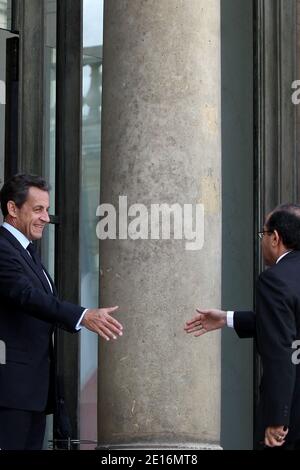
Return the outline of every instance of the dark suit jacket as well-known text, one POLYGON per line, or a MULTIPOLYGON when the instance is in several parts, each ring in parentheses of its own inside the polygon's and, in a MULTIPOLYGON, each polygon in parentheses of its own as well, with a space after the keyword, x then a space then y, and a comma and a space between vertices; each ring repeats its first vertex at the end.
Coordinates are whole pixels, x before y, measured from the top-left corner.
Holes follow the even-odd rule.
POLYGON ((300 339, 300 251, 293 251, 285 256, 279 263, 264 271, 260 276, 257 284, 256 299, 256 315, 252 312, 234 312, 234 327, 240 337, 255 337, 259 354, 262 360, 263 372, 260 388, 260 400, 258 418, 258 433, 262 439, 264 430, 267 426, 285 425, 289 427, 288 441, 294 441, 300 438, 300 367, 292 362, 292 356, 295 351, 292 346, 294 341, 300 339))
POLYGON ((0 231, 0 339, 6 343, 6 365, 0 365, 0 407, 36 411, 45 411, 48 399, 48 394, 50 386, 50 372, 53 368, 52 334, 55 327, 61 325, 71 332, 75 332, 75 327, 85 308, 57 299, 55 288, 49 274, 47 274, 52 284, 53 294, 45 277, 39 270, 29 254, 9 231, 1 226, 0 231))

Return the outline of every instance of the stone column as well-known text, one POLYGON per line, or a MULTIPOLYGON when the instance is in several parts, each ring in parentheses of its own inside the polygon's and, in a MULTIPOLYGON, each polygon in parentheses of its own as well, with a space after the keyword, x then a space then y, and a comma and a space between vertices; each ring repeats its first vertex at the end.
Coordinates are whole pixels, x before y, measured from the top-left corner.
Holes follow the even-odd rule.
MULTIPOLYGON (((114 204, 118 214, 119 196, 128 196, 128 208, 134 203, 145 204, 149 213, 149 240, 119 239, 117 229, 117 240, 101 241, 101 305, 120 305, 120 312, 117 316, 124 325, 124 336, 116 343, 100 341, 99 367, 99 442, 113 447, 196 448, 218 447, 220 435, 220 337, 218 333, 199 338, 188 337, 183 331, 184 322, 193 315, 196 307, 220 307, 221 279, 221 143, 220 118, 220 0, 147 0, 122 0, 122 2, 107 1, 105 7, 104 48, 102 183, 101 203, 114 204), (187 251, 186 239, 176 240, 171 232, 171 240, 151 240, 150 214, 151 204, 170 204, 193 204, 195 227, 195 204, 203 204, 205 209, 205 237, 203 250, 187 251)), ((121 228, 121 237, 125 238, 126 227, 121 228)), ((128 217, 129 224, 135 217, 128 217)))

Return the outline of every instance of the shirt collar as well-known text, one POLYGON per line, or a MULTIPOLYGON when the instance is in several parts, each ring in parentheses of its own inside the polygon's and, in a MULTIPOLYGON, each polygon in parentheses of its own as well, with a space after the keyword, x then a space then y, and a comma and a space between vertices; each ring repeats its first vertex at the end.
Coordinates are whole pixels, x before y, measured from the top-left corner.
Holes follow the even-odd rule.
POLYGON ((17 229, 8 223, 6 222, 4 222, 2 226, 3 227, 7 230, 17 239, 24 249, 28 249, 27 248, 30 242, 31 243, 25 235, 17 229))
POLYGON ((289 250, 291 251, 288 251, 283 254, 277 259, 276 264, 278 264, 286 255, 292 251, 294 250, 289 250))

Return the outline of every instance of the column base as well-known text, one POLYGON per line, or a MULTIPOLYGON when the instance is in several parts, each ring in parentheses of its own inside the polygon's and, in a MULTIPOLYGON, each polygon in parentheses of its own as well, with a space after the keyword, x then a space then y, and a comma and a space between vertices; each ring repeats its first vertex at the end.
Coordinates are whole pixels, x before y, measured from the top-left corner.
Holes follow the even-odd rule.
POLYGON ((95 450, 113 450, 111 451, 118 450, 169 450, 178 451, 183 450, 187 451, 194 450, 223 450, 219 444, 201 443, 179 443, 175 444, 169 443, 140 443, 136 443, 124 444, 107 444, 99 445, 95 450))

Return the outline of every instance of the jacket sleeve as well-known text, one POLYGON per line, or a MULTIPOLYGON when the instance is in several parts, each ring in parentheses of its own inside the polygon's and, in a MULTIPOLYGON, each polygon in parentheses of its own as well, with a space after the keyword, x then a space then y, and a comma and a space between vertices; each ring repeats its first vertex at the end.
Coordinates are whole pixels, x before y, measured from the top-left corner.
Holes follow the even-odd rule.
POLYGON ((55 324, 62 324, 69 331, 76 332, 75 327, 85 308, 65 301, 61 301, 56 297, 47 293, 35 286, 31 279, 24 274, 24 268, 18 258, 18 254, 7 253, 1 250, 0 257, 0 296, 8 306, 10 305, 16 309, 36 318, 55 324))
POLYGON ((254 338, 256 334, 256 316, 254 312, 252 311, 235 311, 234 314, 234 328, 236 332, 240 338, 254 338))
POLYGON ((294 300, 292 295, 289 291, 289 287, 281 280, 277 278, 276 274, 270 269, 261 274, 257 287, 257 341, 258 351, 262 359, 263 371, 263 375, 261 385, 261 402, 263 417, 263 423, 265 427, 272 426, 289 425, 289 421, 296 377, 296 366, 292 360, 293 350, 292 345, 296 338, 296 322, 293 304, 294 300))

